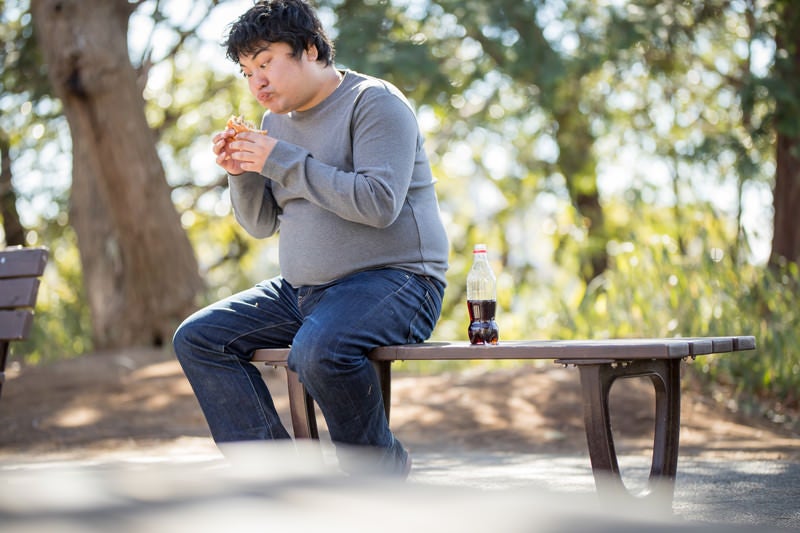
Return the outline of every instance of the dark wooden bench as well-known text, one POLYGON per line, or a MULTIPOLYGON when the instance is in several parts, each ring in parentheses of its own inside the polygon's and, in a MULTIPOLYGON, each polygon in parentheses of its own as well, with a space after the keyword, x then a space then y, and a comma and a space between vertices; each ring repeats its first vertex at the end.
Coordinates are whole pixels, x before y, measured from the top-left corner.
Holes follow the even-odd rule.
MULTIPOLYGON (((755 338, 751 336, 732 336, 727 337, 550 341, 503 342, 495 346, 473 346, 466 342, 429 342, 421 344, 383 347, 373 350, 369 355, 381 382, 385 410, 388 418, 391 401, 391 362, 401 360, 548 360, 579 368, 583 398, 584 419, 589 455, 597 489, 604 494, 627 493, 620 472, 612 433, 609 396, 612 384, 619 378, 648 377, 655 388, 655 423, 649 488, 643 496, 672 500, 677 467, 680 426, 680 365, 685 358, 755 349, 755 338)), ((295 438, 319 438, 313 401, 294 373, 286 368, 292 424, 295 438)), ((251 361, 286 367, 289 348, 256 350, 251 361)))
POLYGON ((5 364, 10 351, 10 342, 26 339, 30 332, 39 285, 39 278, 43 273, 48 257, 48 251, 44 248, 33 248, 11 247, 0 250, 0 395, 5 378, 5 364))

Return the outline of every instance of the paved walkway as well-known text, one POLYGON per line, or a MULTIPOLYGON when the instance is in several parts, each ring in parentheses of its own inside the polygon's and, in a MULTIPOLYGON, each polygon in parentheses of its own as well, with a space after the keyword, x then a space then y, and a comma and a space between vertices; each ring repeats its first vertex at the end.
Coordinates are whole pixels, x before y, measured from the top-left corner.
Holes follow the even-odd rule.
MULTIPOLYGON (((226 462, 218 453, 180 453, 111 455, 80 460, 44 461, 0 457, 0 532, 32 531, 69 532, 232 531, 357 531, 406 532, 607 531, 800 531, 800 464, 771 461, 728 461, 681 459, 672 513, 637 502, 601 502, 597 499, 587 457, 581 456, 465 453, 415 453, 412 475, 407 484, 372 478, 348 478, 336 473, 328 450, 322 455, 318 449, 297 453, 287 448, 244 447, 235 449, 226 462)), ((627 483, 635 490, 644 486, 649 466, 635 458, 621 464, 627 483)))
MULTIPOLYGON (((735 524, 739 526, 751 526, 758 532, 764 528, 783 528, 800 531, 800 463, 769 461, 741 461, 702 459, 680 459, 673 506, 673 514, 683 520, 714 524, 735 524)), ((595 494, 595 487, 587 457, 538 455, 465 453, 448 457, 437 454, 416 455, 412 482, 439 485, 455 485, 502 491, 521 487, 536 488, 555 494, 595 494)), ((650 466, 638 458, 621 460, 621 468, 626 483, 633 491, 644 490, 650 466)))

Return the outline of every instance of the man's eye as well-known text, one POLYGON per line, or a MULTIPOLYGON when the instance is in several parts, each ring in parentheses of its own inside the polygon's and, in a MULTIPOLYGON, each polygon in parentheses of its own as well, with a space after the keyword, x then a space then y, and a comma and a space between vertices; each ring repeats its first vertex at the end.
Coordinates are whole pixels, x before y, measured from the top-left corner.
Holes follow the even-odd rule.
POLYGON ((252 74, 245 72, 241 72, 242 77, 246 79, 251 77, 252 75, 252 74))

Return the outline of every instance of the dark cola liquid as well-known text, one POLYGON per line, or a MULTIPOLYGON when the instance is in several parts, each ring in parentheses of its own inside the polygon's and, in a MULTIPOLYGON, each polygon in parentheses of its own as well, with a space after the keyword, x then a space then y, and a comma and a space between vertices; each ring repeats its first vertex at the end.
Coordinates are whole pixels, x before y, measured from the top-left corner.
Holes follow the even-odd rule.
POLYGON ((470 322, 468 332, 470 343, 474 345, 489 344, 497 344, 499 339, 499 329, 495 320, 496 306, 496 300, 467 300, 470 322))

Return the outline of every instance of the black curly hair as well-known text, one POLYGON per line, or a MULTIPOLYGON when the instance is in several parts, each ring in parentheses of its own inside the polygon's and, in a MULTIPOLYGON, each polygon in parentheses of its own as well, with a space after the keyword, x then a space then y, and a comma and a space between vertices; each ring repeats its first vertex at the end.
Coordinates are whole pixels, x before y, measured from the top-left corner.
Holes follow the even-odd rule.
POLYGON ((251 55, 256 52, 264 42, 272 43, 285 42, 292 48, 292 56, 299 59, 304 51, 312 45, 316 47, 318 54, 317 60, 330 66, 334 57, 334 46, 327 36, 314 10, 306 0, 261 0, 230 25, 227 40, 222 44, 227 48, 226 56, 235 63, 239 64, 239 57, 251 55))

